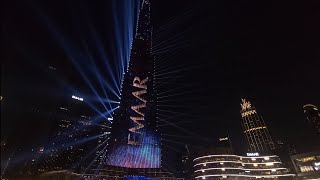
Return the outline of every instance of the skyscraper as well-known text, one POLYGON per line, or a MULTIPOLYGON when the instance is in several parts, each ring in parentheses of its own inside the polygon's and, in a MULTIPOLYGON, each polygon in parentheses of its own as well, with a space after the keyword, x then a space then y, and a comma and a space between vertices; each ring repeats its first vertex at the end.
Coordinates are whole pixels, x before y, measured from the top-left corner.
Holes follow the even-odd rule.
POLYGON ((157 130, 156 111, 156 99, 155 92, 153 89, 153 73, 154 57, 150 54, 151 46, 151 35, 150 12, 150 4, 149 0, 144 0, 140 10, 136 34, 132 43, 129 66, 123 80, 120 106, 114 117, 112 128, 110 146, 106 161, 107 165, 131 168, 160 168, 160 136, 157 130))
POLYGON ((318 135, 320 135, 320 114, 318 109, 315 105, 309 104, 307 104, 303 106, 304 112, 306 116, 307 122, 310 123, 310 124, 318 135))
POLYGON ((267 127, 264 121, 261 116, 259 116, 257 112, 255 107, 251 104, 251 102, 245 99, 240 99, 242 100, 240 113, 242 118, 242 124, 244 131, 245 136, 248 142, 250 151, 267 152, 276 148, 273 142, 267 127))
POLYGON ((64 170, 68 169, 73 171, 82 172, 92 160, 94 158, 86 156, 97 146, 100 137, 106 137, 108 134, 101 134, 96 130, 100 129, 92 122, 92 112, 87 106, 82 97, 71 95, 61 100, 59 108, 51 115, 55 123, 53 131, 48 144, 44 147, 42 156, 39 158, 38 167, 38 172, 40 173, 49 171, 64 170))

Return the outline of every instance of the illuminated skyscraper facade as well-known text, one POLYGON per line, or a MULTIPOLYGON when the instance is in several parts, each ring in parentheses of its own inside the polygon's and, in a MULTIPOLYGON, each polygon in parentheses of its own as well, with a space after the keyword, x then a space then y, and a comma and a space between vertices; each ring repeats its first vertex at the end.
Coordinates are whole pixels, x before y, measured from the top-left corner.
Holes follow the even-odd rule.
POLYGON ((242 124, 245 136, 248 142, 249 146, 249 151, 260 152, 267 152, 271 150, 275 149, 275 146, 267 127, 264 121, 261 116, 259 116, 257 112, 255 107, 251 104, 251 102, 245 99, 242 99, 241 105, 241 109, 240 113, 242 118, 242 124))
POLYGON ((317 134, 320 135, 320 113, 318 109, 315 105, 309 104, 307 104, 303 106, 304 112, 306 116, 307 121, 312 127, 317 134))
POLYGON ((154 66, 153 57, 150 53, 151 47, 151 35, 150 12, 150 3, 148 0, 144 0, 139 13, 139 17, 136 34, 132 43, 129 66, 123 80, 120 106, 114 117, 112 128, 110 146, 106 161, 107 165, 131 168, 160 168, 160 136, 157 130, 156 111, 156 97, 153 88, 153 72, 154 66))

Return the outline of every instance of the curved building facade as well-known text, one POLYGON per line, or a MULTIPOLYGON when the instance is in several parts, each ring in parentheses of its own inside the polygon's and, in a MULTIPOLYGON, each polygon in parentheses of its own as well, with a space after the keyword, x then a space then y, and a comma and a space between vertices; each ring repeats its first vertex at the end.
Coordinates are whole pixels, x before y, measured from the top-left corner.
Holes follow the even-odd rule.
POLYGON ((305 116, 306 116, 307 121, 317 134, 320 135, 320 113, 318 109, 319 108, 314 105, 310 104, 307 104, 303 106, 305 116))
POLYGON ((214 154, 202 156, 198 157, 194 159, 194 171, 195 179, 208 179, 212 180, 221 179, 292 179, 295 175, 289 172, 287 168, 283 167, 281 162, 278 156, 274 155, 270 156, 261 156, 257 153, 247 153, 248 156, 242 156, 231 154, 214 154))
POLYGON ((297 174, 297 179, 320 179, 320 151, 314 151, 316 152, 311 152, 300 154, 298 154, 290 157, 294 166, 295 170, 297 174))

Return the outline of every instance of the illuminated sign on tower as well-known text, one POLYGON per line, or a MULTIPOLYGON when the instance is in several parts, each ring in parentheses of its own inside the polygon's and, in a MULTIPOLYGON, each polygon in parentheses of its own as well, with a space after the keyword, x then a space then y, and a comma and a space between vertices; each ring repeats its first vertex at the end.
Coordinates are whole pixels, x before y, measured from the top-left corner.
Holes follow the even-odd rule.
POLYGON ((134 124, 135 126, 129 128, 128 140, 128 144, 137 145, 141 145, 143 141, 144 132, 140 130, 143 129, 145 127, 144 122, 145 118, 144 120, 145 113, 144 113, 139 109, 145 108, 146 106, 147 100, 142 97, 142 95, 147 93, 147 87, 146 82, 148 81, 148 77, 144 79, 141 81, 139 77, 135 77, 133 81, 133 86, 143 90, 141 90, 132 92, 132 95, 142 102, 142 104, 139 104, 131 106, 131 109, 135 112, 137 116, 131 116, 130 118, 134 124))
POLYGON ((150 12, 150 3, 148 0, 144 0, 140 9, 138 22, 135 36, 133 39, 130 54, 129 66, 127 72, 125 73, 121 89, 121 95, 119 107, 113 116, 111 137, 106 160, 107 165, 131 168, 160 168, 161 148, 160 135, 158 130, 156 114, 156 93, 153 86, 154 57, 150 54, 151 46, 151 35, 150 12))

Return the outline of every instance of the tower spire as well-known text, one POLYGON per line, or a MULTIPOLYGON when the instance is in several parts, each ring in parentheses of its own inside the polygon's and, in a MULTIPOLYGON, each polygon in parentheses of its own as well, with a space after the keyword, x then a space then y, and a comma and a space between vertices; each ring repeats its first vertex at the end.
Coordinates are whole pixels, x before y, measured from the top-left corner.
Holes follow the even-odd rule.
POLYGON ((151 39, 151 28, 150 11, 150 4, 149 0, 144 0, 142 4, 142 6, 140 10, 139 15, 137 29, 135 38, 137 39, 141 39, 150 41, 151 39))

